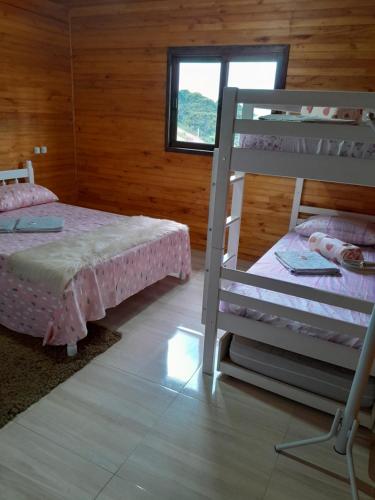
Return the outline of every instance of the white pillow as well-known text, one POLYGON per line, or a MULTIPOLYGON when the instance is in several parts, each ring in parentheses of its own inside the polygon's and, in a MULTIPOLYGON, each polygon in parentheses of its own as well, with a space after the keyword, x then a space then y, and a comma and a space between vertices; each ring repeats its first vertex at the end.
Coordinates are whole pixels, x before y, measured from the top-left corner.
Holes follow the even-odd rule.
POLYGON ((318 232, 324 233, 334 238, 356 245, 370 246, 375 245, 375 224, 365 220, 348 217, 338 216, 327 216, 320 215, 311 217, 302 223, 295 227, 295 231, 302 236, 310 237, 313 233, 318 232))

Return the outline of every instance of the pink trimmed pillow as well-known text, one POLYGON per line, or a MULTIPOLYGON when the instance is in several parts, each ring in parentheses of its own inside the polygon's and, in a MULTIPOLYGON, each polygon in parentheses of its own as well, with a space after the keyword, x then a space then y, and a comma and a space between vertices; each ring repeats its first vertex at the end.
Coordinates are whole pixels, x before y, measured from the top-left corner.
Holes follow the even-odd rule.
POLYGON ((320 215, 311 217, 304 222, 295 227, 295 231, 302 236, 309 237, 316 232, 320 232, 354 245, 359 245, 370 246, 375 245, 375 224, 365 220, 340 216, 321 216, 320 215))
POLYGON ((0 212, 3 212, 25 207, 58 201, 58 197, 53 192, 46 188, 35 184, 27 183, 20 184, 13 184, 0 186, 0 212))
POLYGON ((320 107, 306 106, 302 106, 301 111, 301 115, 310 115, 315 117, 324 118, 333 118, 337 112, 337 108, 331 107, 320 107))
POLYGON ((359 123, 362 118, 362 110, 358 109, 328 107, 327 107, 302 106, 301 111, 301 115, 313 116, 315 117, 331 119, 344 119, 353 120, 359 123))

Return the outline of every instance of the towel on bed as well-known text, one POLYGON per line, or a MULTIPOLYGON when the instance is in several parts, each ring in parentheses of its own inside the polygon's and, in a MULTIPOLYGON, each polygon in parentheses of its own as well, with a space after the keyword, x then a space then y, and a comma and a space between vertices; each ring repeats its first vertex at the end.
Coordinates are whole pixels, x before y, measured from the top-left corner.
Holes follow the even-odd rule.
POLYGON ((50 216, 39 216, 35 217, 21 217, 18 221, 14 231, 19 232, 23 232, 27 233, 34 232, 59 232, 63 230, 64 224, 64 219, 60 217, 50 216))
POLYGON ((333 238, 324 233, 316 232, 309 237, 308 243, 310 250, 319 252, 323 256, 340 264, 342 264, 344 260, 356 260, 360 261, 364 259, 361 249, 357 246, 347 243, 335 238, 333 238))
POLYGON ((48 284, 50 291, 57 295, 62 294, 68 284, 80 270, 86 267, 94 267, 102 262, 115 256, 130 248, 162 237, 173 232, 184 230, 188 231, 187 226, 173 221, 156 219, 142 216, 126 217, 120 222, 104 226, 95 230, 85 232, 78 236, 69 237, 16 252, 8 257, 7 262, 9 270, 21 279, 36 283, 42 281, 48 284))

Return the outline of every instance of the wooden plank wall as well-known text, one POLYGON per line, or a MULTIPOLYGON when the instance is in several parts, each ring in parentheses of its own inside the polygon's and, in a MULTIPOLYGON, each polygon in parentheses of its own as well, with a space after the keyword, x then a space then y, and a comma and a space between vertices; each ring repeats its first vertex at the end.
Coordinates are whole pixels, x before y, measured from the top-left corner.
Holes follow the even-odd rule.
MULTIPOLYGON (((375 0, 215 0, 130 0, 112 5, 107 1, 100 6, 75 8, 71 11, 76 113, 76 130, 80 202, 88 206, 130 214, 142 213, 158 217, 170 217, 190 225, 193 246, 204 248, 207 219, 211 159, 207 157, 164 152, 164 123, 166 68, 166 50, 168 46, 191 45, 289 43, 291 47, 287 87, 293 89, 375 90, 375 0)), ((250 258, 257 257, 287 230, 293 187, 293 181, 252 176, 247 181, 241 247, 242 254, 250 258)), ((303 198, 306 203, 375 213, 374 190, 309 182, 303 198)))
POLYGON ((72 85, 69 20, 67 9, 51 2, 40 0, 8 0, 0 3, 0 59, 1 63, 0 82, 0 169, 15 168, 26 159, 33 159, 37 181, 53 190, 65 201, 75 201, 77 196, 74 145, 72 98, 72 85), (34 145, 48 145, 48 155, 33 155, 34 145))

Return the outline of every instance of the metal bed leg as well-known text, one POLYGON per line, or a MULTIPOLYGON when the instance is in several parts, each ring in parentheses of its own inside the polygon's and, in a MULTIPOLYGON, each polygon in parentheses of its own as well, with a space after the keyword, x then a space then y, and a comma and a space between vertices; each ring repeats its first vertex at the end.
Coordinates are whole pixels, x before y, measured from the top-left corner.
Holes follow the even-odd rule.
POLYGON ((347 443, 346 450, 346 454, 348 471, 350 483, 352 498, 354 500, 359 500, 357 483, 356 478, 354 465, 353 458, 353 453, 352 453, 355 435, 358 428, 359 424, 357 420, 355 420, 351 429, 347 443))
POLYGON ((341 409, 338 409, 335 415, 335 417, 330 430, 329 433, 319 436, 302 440, 287 443, 278 445, 274 446, 277 453, 278 452, 290 449, 319 443, 328 441, 335 437, 342 419, 343 413, 341 409))
POLYGON ((67 347, 67 355, 68 357, 72 357, 76 356, 78 351, 77 347, 77 343, 73 343, 71 344, 67 344, 66 349, 67 347))
MULTIPOLYGON (((341 426, 343 417, 343 409, 338 409, 331 427, 330 431, 326 434, 319 436, 302 440, 276 445, 274 449, 278 452, 290 449, 329 441, 337 436, 341 426)), ((358 421, 354 419, 352 427, 348 436, 346 447, 346 457, 352 500, 359 500, 358 491, 352 452, 353 450, 354 439, 359 425, 358 421)), ((339 453, 335 448, 334 446, 335 451, 339 453)))

